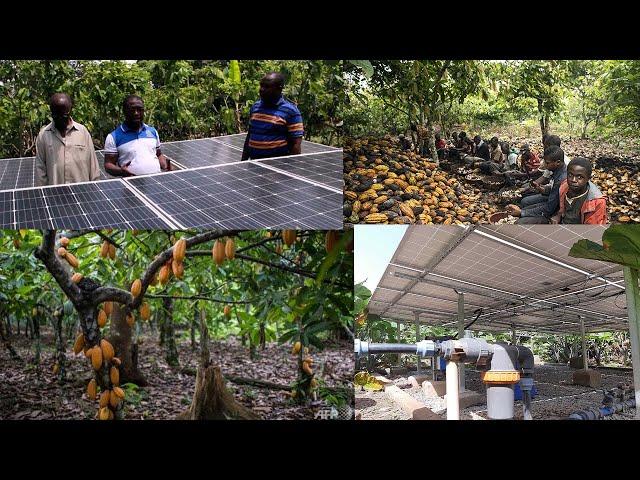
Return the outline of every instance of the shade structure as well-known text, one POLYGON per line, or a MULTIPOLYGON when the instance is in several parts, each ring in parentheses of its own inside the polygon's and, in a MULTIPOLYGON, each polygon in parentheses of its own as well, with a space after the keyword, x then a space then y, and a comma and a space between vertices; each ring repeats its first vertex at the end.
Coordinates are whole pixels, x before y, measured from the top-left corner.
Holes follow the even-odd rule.
MULTIPOLYGON (((406 231, 371 298, 368 311, 384 318, 410 323, 414 323, 416 312, 422 324, 456 327, 458 292, 464 293, 465 326, 477 317, 470 330, 505 332, 513 328, 528 331, 579 335, 581 318, 587 332, 626 330, 628 325, 622 267, 611 263, 569 257, 568 252, 575 241, 585 238, 599 243, 606 226, 563 225, 500 225, 496 226, 410 226, 406 231)), ((368 235, 375 235, 375 227, 363 226, 368 235)), ((358 244, 356 235, 356 256, 358 244)))

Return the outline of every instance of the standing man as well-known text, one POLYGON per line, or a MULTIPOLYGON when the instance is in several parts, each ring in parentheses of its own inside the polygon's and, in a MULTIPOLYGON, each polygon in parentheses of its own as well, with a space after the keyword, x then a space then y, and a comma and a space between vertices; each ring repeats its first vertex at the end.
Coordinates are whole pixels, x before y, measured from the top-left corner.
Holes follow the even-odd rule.
POLYGON ((267 74, 261 79, 259 93, 260 99, 252 105, 250 112, 249 129, 245 142, 241 160, 254 159, 290 155, 296 155, 301 153, 302 138, 304 133, 302 116, 297 106, 283 97, 282 92, 284 85, 284 77, 281 73, 272 72, 267 74))
POLYGON ((69 95, 65 93, 55 93, 50 98, 49 105, 52 118, 52 122, 40 130, 36 140, 36 182, 38 186, 72 183, 98 180, 100 176, 99 166, 90 133, 84 126, 74 121, 70 116, 73 104, 69 95))
POLYGON ((129 176, 151 174, 170 170, 167 158, 161 152, 159 136, 155 128, 144 123, 144 104, 142 98, 136 95, 127 95, 122 104, 125 121, 107 136, 104 149, 105 159, 105 170, 111 175, 125 177, 129 176))

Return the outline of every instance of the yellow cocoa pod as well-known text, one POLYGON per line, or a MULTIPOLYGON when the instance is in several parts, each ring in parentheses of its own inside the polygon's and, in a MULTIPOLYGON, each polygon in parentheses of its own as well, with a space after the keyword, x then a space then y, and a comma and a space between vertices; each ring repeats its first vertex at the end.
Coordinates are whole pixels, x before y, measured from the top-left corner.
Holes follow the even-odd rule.
POLYGON ((225 258, 225 247, 224 243, 220 240, 216 240, 212 251, 213 257, 214 260, 217 265, 221 265, 224 262, 225 258))
POLYGON ((74 283, 78 283, 83 277, 84 276, 80 273, 74 273, 74 275, 72 277, 72 282, 74 283))
POLYGON ((97 391, 97 384, 95 379, 91 379, 87 387, 87 395, 89 399, 94 400, 96 399, 97 391))
POLYGON ((231 307, 229 305, 225 305, 224 310, 224 316, 228 318, 229 316, 230 318, 231 311, 231 307))
POLYGON ((59 247, 57 251, 57 252, 59 256, 64 258, 68 252, 67 251, 64 247, 59 247))
POLYGON ((326 252, 329 253, 332 251, 339 238, 338 233, 338 232, 334 230, 330 230, 326 232, 325 240, 325 244, 326 252))
POLYGON ((113 357, 112 362, 114 365, 119 366, 121 365, 121 360, 117 357, 113 357))
POLYGON ((317 379, 313 378, 310 383, 311 388, 316 388, 318 385, 317 379))
POLYGON ((184 260, 186 252, 186 240, 184 239, 179 239, 174 246, 173 251, 173 259, 176 261, 181 262, 184 260))
POLYGON ((179 279, 181 279, 183 275, 184 271, 184 267, 182 262, 179 262, 174 259, 171 266, 172 267, 172 271, 175 277, 179 279))
POLYGON ((117 386, 115 386, 113 387, 113 391, 120 399, 124 399, 125 397, 125 393, 123 389, 117 386))
POLYGON ((163 265, 160 270, 159 272, 158 279, 161 284, 164 285, 168 282, 170 275, 171 270, 170 269, 167 265, 163 265))
POLYGON ((110 379, 112 384, 116 386, 120 385, 119 384, 119 371, 117 367, 113 366, 112 366, 110 370, 110 379))
POLYGON ((110 395, 108 390, 106 390, 101 393, 99 401, 99 405, 102 409, 108 405, 110 395))
POLYGON ((113 303, 110 301, 104 302, 103 309, 107 315, 108 316, 110 316, 113 310, 113 303))
POLYGON ((87 358, 91 359, 94 346, 90 348, 86 349, 84 353, 87 358))
POLYGON ((412 219, 415 219, 414 214, 412 208, 407 205, 403 203, 399 205, 400 211, 401 209, 402 214, 412 219))
POLYGON ((111 244, 109 244, 108 250, 109 248, 108 254, 110 258, 110 259, 115 260, 116 256, 116 250, 115 245, 111 244))
POLYGON ((110 419, 111 411, 106 406, 99 409, 99 419, 102 420, 108 420, 110 419))
POLYGON ((78 354, 79 352, 83 350, 85 344, 84 340, 84 336, 81 332, 77 337, 74 343, 73 350, 74 354, 78 354))
POLYGON ((313 374, 313 372, 310 367, 309 363, 305 362, 304 361, 302 365, 302 369, 307 375, 312 376, 313 374))
POLYGON ((69 244, 70 241, 69 238, 63 236, 63 237, 60 238, 60 242, 61 246, 66 248, 69 244))
POLYGON ((235 244, 233 239, 229 238, 226 243, 225 246, 225 254, 227 259, 234 259, 235 255, 235 244))
POLYGON ((101 246, 100 252, 100 256, 103 258, 105 258, 109 255, 110 247, 110 243, 106 240, 104 240, 101 246))
POLYGON ((142 290, 142 283, 140 279, 135 279, 131 286, 131 293, 134 298, 140 295, 140 294, 142 290))
POLYGON ((303 363, 307 363, 309 364, 313 363, 313 361, 312 357, 308 356, 303 360, 303 363))
POLYGON ((297 341, 294 345, 292 349, 292 354, 297 354, 300 350, 301 346, 301 342, 297 341))
POLYGON ((116 408, 118 404, 121 400, 119 396, 112 390, 111 389, 109 396, 109 405, 114 409, 116 408))
POLYGON ((283 230, 282 232, 282 236, 284 243, 288 246, 290 246, 294 244, 296 240, 297 234, 296 230, 283 230))
POLYGON ((143 303, 141 307, 140 308, 140 316, 142 320, 149 320, 151 313, 150 307, 149 307, 148 303, 143 303))
POLYGON ((128 326, 132 328, 135 322, 135 318, 134 318, 133 314, 129 313, 127 316, 126 321, 128 325, 128 326))
POLYGON ((98 319, 97 317, 98 326, 101 328, 105 326, 107 322, 107 316, 106 312, 102 309, 100 309, 98 313, 98 319))
POLYGON ((113 347, 111 343, 105 339, 100 340, 100 346, 101 348, 104 361, 107 362, 111 361, 114 357, 115 352, 113 347))
POLYGON ((79 263, 77 259, 74 255, 69 252, 67 252, 64 258, 70 265, 72 268, 77 269, 79 265, 79 263))
POLYGON ((380 213, 374 213, 367 215, 364 219, 366 223, 382 223, 388 221, 388 217, 384 214, 380 213))
POLYGON ((103 361, 102 351, 100 347, 95 347, 92 349, 91 358, 91 362, 94 369, 94 370, 98 370, 101 368, 103 361))

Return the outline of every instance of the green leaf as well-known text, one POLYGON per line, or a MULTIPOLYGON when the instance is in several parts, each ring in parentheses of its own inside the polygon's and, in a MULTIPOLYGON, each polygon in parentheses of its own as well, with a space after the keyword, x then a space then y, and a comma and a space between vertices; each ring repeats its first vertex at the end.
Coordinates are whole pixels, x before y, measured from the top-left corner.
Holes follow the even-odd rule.
POLYGON ((231 60, 229 66, 229 78, 231 82, 235 83, 240 84, 241 80, 240 68, 238 60, 231 60))
POLYGON ((373 66, 369 60, 349 60, 348 62, 357 67, 361 69, 365 76, 368 79, 372 77, 374 73, 374 69, 373 66))

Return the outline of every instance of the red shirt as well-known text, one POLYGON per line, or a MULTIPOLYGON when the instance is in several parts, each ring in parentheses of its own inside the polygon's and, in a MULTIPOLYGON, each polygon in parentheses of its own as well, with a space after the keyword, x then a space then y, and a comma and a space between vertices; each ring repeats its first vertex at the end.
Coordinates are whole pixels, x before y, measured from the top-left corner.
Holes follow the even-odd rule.
POLYGON ((536 154, 532 151, 530 151, 529 154, 528 158, 524 161, 524 165, 527 172, 532 172, 538 169, 541 163, 539 159, 536 154))
POLYGON ((445 148, 446 144, 446 143, 442 138, 435 143, 437 149, 441 149, 445 148))

